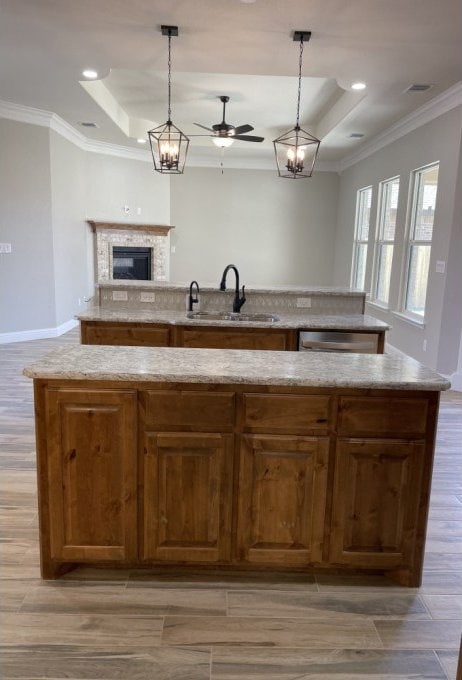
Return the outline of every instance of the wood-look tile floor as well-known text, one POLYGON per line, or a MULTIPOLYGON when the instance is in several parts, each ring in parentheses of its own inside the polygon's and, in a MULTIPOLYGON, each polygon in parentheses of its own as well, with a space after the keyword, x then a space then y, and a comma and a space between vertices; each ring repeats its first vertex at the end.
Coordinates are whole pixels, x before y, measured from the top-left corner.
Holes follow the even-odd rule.
POLYGON ((177 573, 82 569, 54 582, 41 582, 39 572, 33 397, 31 381, 22 376, 22 367, 60 344, 79 342, 76 330, 60 338, 0 346, 0 442, 1 600, 1 678, 108 680, 277 680, 354 679, 455 678, 462 618, 462 393, 442 393, 423 584, 419 589, 404 589, 381 577, 270 574, 177 573))

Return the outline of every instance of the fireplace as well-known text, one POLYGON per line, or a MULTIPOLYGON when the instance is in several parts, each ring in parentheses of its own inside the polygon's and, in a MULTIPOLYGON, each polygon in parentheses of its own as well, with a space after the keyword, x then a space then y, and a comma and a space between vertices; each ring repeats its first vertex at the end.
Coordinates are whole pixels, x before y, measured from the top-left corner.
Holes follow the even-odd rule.
POLYGON ((135 247, 123 246, 119 247, 113 246, 113 279, 151 280, 151 248, 147 247, 135 247))
POLYGON ((168 281, 170 268, 170 232, 174 227, 165 225, 121 223, 113 222, 99 222, 92 220, 87 220, 95 234, 95 270, 97 283, 105 282, 120 278, 138 280, 168 281))

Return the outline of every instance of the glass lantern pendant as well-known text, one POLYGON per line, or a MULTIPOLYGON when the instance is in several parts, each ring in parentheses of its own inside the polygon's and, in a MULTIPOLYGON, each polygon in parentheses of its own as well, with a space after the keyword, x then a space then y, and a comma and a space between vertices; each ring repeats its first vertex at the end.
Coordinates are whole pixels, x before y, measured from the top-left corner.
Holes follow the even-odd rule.
POLYGON ((189 142, 189 138, 178 128, 174 125, 171 119, 171 36, 178 36, 178 27, 174 26, 161 26, 162 35, 168 35, 168 119, 166 123, 147 132, 149 138, 154 165, 154 169, 159 172, 165 174, 183 174, 189 142))
POLYGON ((279 177, 295 179, 312 176, 314 166, 320 144, 320 141, 310 133, 302 129, 299 124, 300 110, 301 82, 301 76, 304 40, 309 41, 312 32, 304 31, 294 31, 294 40, 300 40, 300 46, 298 88, 296 124, 294 128, 279 137, 273 141, 279 177))

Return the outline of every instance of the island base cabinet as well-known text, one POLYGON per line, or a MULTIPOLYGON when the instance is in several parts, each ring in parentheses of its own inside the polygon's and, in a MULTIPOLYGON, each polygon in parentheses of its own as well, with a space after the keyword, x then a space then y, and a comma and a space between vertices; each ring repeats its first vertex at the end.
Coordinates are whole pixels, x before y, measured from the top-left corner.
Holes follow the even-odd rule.
POLYGON ((322 562, 322 553, 326 499, 329 439, 286 435, 244 435, 241 440, 240 459, 238 537, 238 560, 242 563, 283 567, 296 567, 322 562))
POLYGON ((39 467, 39 473, 48 478, 44 481, 48 487, 48 516, 45 521, 49 528, 49 554, 41 555, 44 571, 50 570, 50 562, 87 562, 100 561, 123 562, 135 559, 137 554, 136 537, 137 528, 136 497, 136 391, 121 391, 50 389, 46 391, 47 470, 39 467))
POLYGON ((159 434, 147 432, 144 436, 143 461, 144 490, 143 535, 143 559, 148 561, 197 562, 205 563, 228 562, 230 558, 233 434, 193 433, 165 433, 159 434))
POLYGON ((425 455, 425 443, 421 441, 375 439, 352 439, 338 440, 337 444, 333 501, 333 514, 330 561, 354 567, 386 569, 412 569, 417 538, 419 503, 422 496, 422 477, 425 455))

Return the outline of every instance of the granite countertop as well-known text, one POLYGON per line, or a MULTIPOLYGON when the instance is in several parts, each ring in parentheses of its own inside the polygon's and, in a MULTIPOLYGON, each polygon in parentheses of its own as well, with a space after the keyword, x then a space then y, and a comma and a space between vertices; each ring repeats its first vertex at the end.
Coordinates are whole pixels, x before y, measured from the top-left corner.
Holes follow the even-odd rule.
POLYGON ((156 382, 274 385, 306 387, 325 387, 439 391, 448 389, 451 385, 446 379, 411 358, 370 354, 334 354, 324 353, 173 348, 160 348, 76 345, 59 348, 25 369, 23 374, 31 378, 52 379, 156 382))
POLYGON ((391 328, 388 324, 371 316, 365 315, 333 315, 311 314, 277 314, 279 320, 275 322, 253 321, 214 320, 206 319, 188 319, 185 311, 181 311, 116 308, 94 307, 76 316, 78 320, 92 321, 173 324, 192 326, 208 326, 289 329, 337 329, 357 331, 385 331, 391 328))
MULTIPOLYGON (((241 283, 245 284, 246 293, 254 293, 308 295, 334 295, 365 296, 365 291, 346 287, 316 286, 277 285, 269 286, 247 285, 244 279, 241 283)), ((186 293, 189 292, 190 282, 184 282, 150 281, 123 279, 112 279, 112 280, 101 282, 95 285, 96 288, 132 288, 143 290, 155 291, 156 289, 160 291, 182 291, 186 293)), ((219 281, 212 283, 203 283, 199 282, 200 290, 210 292, 219 292, 219 281)), ((234 289, 234 280, 232 277, 228 282, 227 291, 231 293, 234 289)))

